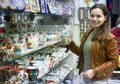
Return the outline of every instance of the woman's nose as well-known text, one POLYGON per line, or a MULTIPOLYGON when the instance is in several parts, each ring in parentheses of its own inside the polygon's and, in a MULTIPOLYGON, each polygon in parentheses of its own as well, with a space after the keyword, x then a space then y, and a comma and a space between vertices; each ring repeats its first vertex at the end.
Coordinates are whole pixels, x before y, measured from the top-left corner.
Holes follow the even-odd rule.
POLYGON ((95 17, 93 17, 93 20, 97 20, 97 18, 95 17))

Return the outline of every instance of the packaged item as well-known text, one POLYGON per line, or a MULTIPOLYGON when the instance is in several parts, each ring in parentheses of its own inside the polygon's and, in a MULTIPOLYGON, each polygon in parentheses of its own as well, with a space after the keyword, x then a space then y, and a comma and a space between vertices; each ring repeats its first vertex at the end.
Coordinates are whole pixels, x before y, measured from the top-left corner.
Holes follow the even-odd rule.
POLYGON ((9 0, 0 0, 0 4, 1 8, 6 9, 9 7, 9 0))
POLYGON ((16 9, 15 0, 9 0, 9 3, 10 9, 14 9, 15 10, 16 9))
POLYGON ((25 0, 25 5, 26 3, 25 10, 25 11, 30 12, 30 0, 25 0))
POLYGON ((37 12, 36 7, 36 0, 30 0, 30 11, 33 12, 37 12))
POLYGON ((45 7, 46 9, 45 3, 46 5, 45 0, 40 0, 40 3, 41 13, 46 13, 45 7))
POLYGON ((24 11, 25 7, 25 1, 23 0, 17 0, 15 4, 16 4, 16 7, 18 11, 24 11))

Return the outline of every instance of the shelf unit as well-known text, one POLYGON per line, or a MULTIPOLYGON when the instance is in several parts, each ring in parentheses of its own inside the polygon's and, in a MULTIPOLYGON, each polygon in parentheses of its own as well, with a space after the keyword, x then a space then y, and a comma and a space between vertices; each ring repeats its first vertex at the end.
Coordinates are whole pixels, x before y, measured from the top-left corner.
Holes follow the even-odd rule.
MULTIPOLYGON (((15 58, 10 61, 2 63, 1 66, 3 65, 4 66, 7 64, 9 64, 15 61, 16 60, 27 57, 29 57, 29 55, 40 51, 46 50, 48 48, 52 48, 56 46, 56 47, 61 44, 62 41, 57 41, 59 42, 51 43, 47 44, 43 46, 38 47, 40 48, 34 49, 28 49, 23 53, 14 53, 15 57, 15 58)), ((48 52, 50 53, 54 52, 52 51, 53 52, 48 52)))
MULTIPOLYGON (((52 30, 56 31, 54 27, 52 26, 54 25, 62 27, 64 26, 62 25, 68 25, 69 23, 69 17, 73 17, 75 5, 73 0, 69 0, 63 1, 65 0, 60 1, 56 0, 51 0, 48 2, 44 2, 47 0, 36 0, 32 2, 39 1, 34 4, 29 4, 27 3, 30 1, 28 0, 28 2, 26 1, 25 1, 28 7, 28 5, 33 5, 31 6, 37 7, 39 2, 41 11, 36 11, 37 9, 38 8, 34 9, 36 8, 33 9, 37 12, 32 12, 31 9, 33 10, 30 6, 30 11, 22 10, 17 9, 17 6, 14 10, 10 5, 8 7, 4 8, 3 9, 3 5, 1 5, 0 14, 1 17, 1 13, 5 16, 4 21, 1 22, 5 25, 7 25, 3 27, 9 31, 7 31, 5 36, 7 37, 12 34, 19 34, 21 36, 25 34, 23 33, 32 32, 40 32, 41 28, 43 32, 43 26, 50 25, 50 27, 48 31, 46 32, 48 33, 50 32, 51 34, 51 27, 53 27, 52 30), (40 15, 41 16, 43 17, 38 17, 37 21, 35 22, 33 20, 37 18, 33 18, 40 15), (26 28, 25 25, 27 24, 28 29, 24 29, 26 28), (55 10, 52 10, 52 7, 55 7, 55 10), (32 27, 28 27, 29 26, 31 26, 32 24, 32 27), (28 16, 30 17, 25 17, 28 16), (31 28, 34 27, 36 28, 31 28), (72 3, 72 7, 71 5, 72 3), (60 26, 61 24, 62 26, 60 26), (36 27, 37 25, 37 29, 36 27), (36 3, 36 6, 35 5, 36 3), (42 7, 44 8, 41 8, 42 7)), ((48 54, 51 54, 56 51, 62 48, 66 48, 61 40, 58 41, 53 43, 48 43, 41 46, 36 49, 28 49, 22 53, 13 53, 14 57, 15 58, 10 58, 9 60, 5 60, 1 63, 0 64, 0 68, 2 68, 6 66, 6 65, 13 64, 13 65, 15 64, 17 60, 21 61, 25 58, 28 58, 33 56, 33 54, 40 53, 38 54, 44 53, 44 56, 48 54)), ((38 78, 38 82, 40 80, 48 74, 53 70, 54 70, 59 66, 61 65, 61 62, 65 61, 71 54, 70 52, 66 57, 62 59, 53 66, 55 67, 50 68, 50 70, 45 74, 42 77, 38 78)), ((64 29, 65 28, 56 28, 60 31, 64 29)), ((0 83, 2 79, 2 77, 1 76, 0 79, 0 83)), ((0 37, 3 36, 5 35, 0 35, 0 37)), ((5 4, 4 2, 1 3, 5 4)), ((42 58, 42 56, 39 57, 42 58)), ((1 28, 1 23, 0 26, 1 28)), ((13 1, 12 3, 14 3, 13 1)), ((25 8, 26 10, 26 7, 25 8)))
MULTIPOLYGON (((70 53, 66 56, 60 61, 56 64, 55 64, 53 68, 48 71, 45 75, 37 79, 39 80, 37 80, 38 82, 41 81, 41 79, 43 79, 49 74, 53 71, 57 69, 58 67, 62 65, 61 63, 65 61, 71 54, 72 56, 72 53, 68 52, 70 53)), ((71 66, 72 67, 71 70, 66 73, 65 72, 65 76, 69 75, 67 74, 71 72, 70 71, 74 68, 71 66)), ((63 79, 65 78, 64 76, 63 79)))
MULTIPOLYGON (((60 42, 56 42, 51 44, 51 43, 36 49, 30 49, 24 53, 21 54, 19 53, 20 54, 16 53, 15 54, 16 57, 10 61, 2 63, 2 65, 0 67, 3 67, 8 64, 12 64, 17 60, 21 60, 19 59, 30 57, 31 55, 31 54, 39 52, 43 52, 45 51, 43 50, 49 50, 47 49, 51 50, 50 49, 55 47, 56 48, 60 48, 61 46, 62 41, 58 41, 60 42)), ((43 77, 38 78, 38 81, 42 79, 44 77, 49 73, 55 69, 59 66, 61 65, 59 64, 69 57, 69 55, 66 57, 57 64, 54 64, 56 65, 47 72, 47 73, 42 76, 43 77)), ((49 52, 45 52, 47 53, 51 53, 54 52, 54 48, 51 52, 47 51, 49 52)), ((63 45, 62 47, 64 47, 63 45)), ((67 74, 66 73, 66 75, 67 75, 67 74)), ((45 53, 44 53, 44 54, 45 54, 45 53)))
MULTIPOLYGON (((47 44, 45 44, 44 46, 41 46, 39 48, 36 49, 29 49, 23 53, 14 53, 15 57, 14 59, 11 59, 10 61, 4 62, 0 65, 1 68, 7 65, 7 64, 14 64, 15 61, 18 60, 22 59, 23 58, 31 57, 31 54, 38 53, 38 52, 45 52, 45 51, 49 51, 43 54, 51 53, 54 52, 54 49, 53 50, 50 50, 51 48, 60 48, 60 47, 66 47, 62 44, 62 41, 54 42, 54 43, 47 43, 47 44), (50 50, 50 51, 49 50, 50 50)), ((38 81, 41 80, 43 77, 45 77, 46 75, 49 74, 51 71, 55 70, 57 67, 60 66, 61 62, 62 62, 67 59, 71 54, 70 54, 64 58, 61 61, 60 60, 58 64, 55 64, 55 66, 50 69, 49 71, 44 75, 42 77, 38 78, 38 81)), ((68 72, 69 73, 69 72, 68 72)), ((67 74, 66 75, 67 75, 67 74)))

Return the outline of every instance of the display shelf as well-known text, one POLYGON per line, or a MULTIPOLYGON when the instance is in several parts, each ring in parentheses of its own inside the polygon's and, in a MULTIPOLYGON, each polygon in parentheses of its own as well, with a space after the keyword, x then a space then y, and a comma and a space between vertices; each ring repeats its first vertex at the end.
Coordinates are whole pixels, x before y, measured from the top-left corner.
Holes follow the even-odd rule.
POLYGON ((62 62, 66 60, 71 54, 70 52, 69 54, 56 64, 53 66, 55 67, 53 67, 43 76, 38 79, 41 79, 47 75, 47 74, 56 69, 60 66, 62 62))
MULTIPOLYGON (((62 67, 60 71, 58 71, 57 68, 56 71, 52 72, 51 73, 47 74, 47 76, 45 76, 45 79, 43 79, 43 82, 45 82, 45 84, 46 84, 46 81, 53 81, 53 82, 56 82, 57 84, 62 84, 65 78, 73 70, 73 66, 67 65, 67 64, 62 64, 61 66, 65 66, 63 68, 62 67), (58 72, 58 73, 54 73, 54 72, 58 72), (56 80, 55 77, 56 77, 56 80), (59 74, 58 74, 59 73, 59 74), (50 78, 51 77, 51 78, 50 78), (52 78, 53 77, 53 78, 52 78)), ((52 84, 52 83, 51 84, 52 84)))
POLYGON ((120 68, 116 68, 113 72, 113 74, 120 74, 120 68))
POLYGON ((111 84, 120 84, 120 80, 116 80, 110 79, 109 82, 111 84))
MULTIPOLYGON (((49 13, 47 14, 36 13, 21 11, 20 13, 20 11, 5 9, 7 10, 0 9, 2 15, 1 16, 3 17, 7 15, 7 12, 10 16, 11 17, 15 19, 13 20, 14 19, 10 19, 10 21, 7 21, 5 18, 5 22, 4 24, 7 29, 7 33, 6 33, 3 35, 0 36, 6 36, 6 37, 11 35, 12 34, 19 34, 19 36, 25 35, 23 34, 29 32, 33 32, 29 30, 29 29, 34 26, 30 26, 32 25, 35 25, 37 28, 37 30, 35 31, 34 32, 40 32, 43 30, 42 26, 42 25, 48 25, 48 26, 51 25, 50 27, 51 27, 52 26, 52 29, 50 28, 49 29, 54 32, 47 31, 54 34, 57 30, 57 32, 60 32, 64 29, 61 27, 65 27, 62 25, 67 24, 69 24, 68 19, 68 18, 72 16, 70 15, 58 15, 49 13), (25 32, 23 31, 24 29, 21 25, 22 23, 26 23, 27 27, 27 30, 25 32), (18 26, 14 28, 11 25, 11 23, 14 23, 18 26), (37 18, 31 17, 30 17, 30 15, 33 15, 37 18), (45 21, 44 22, 44 24, 43 23, 43 22, 39 22, 41 21, 45 21), (34 20, 30 19, 33 18, 34 18, 34 20), (54 29, 53 27, 54 26, 56 27, 54 29), (42 29, 41 31, 38 30, 42 29), (58 25, 56 26, 54 25, 58 25), (40 17, 37 17, 38 16, 40 17), (61 25, 63 26, 60 26, 61 25), (28 27, 29 26, 31 27, 28 27), (61 31, 58 31, 59 30, 61 31)), ((27 49, 22 52, 23 53, 17 53, 19 52, 11 53, 14 55, 14 59, 12 56, 10 59, 6 57, 0 65, 0 68, 4 68, 6 66, 10 64, 14 64, 12 65, 16 67, 20 68, 19 67, 15 65, 16 61, 25 61, 22 59, 27 58, 31 61, 32 60, 28 57, 36 56, 34 55, 42 53, 42 55, 39 55, 40 59, 43 58, 40 56, 44 56, 45 59, 46 54, 50 53, 50 54, 57 50, 59 49, 57 48, 61 48, 66 46, 65 45, 61 45, 62 41, 58 41, 56 42, 51 42, 45 43, 45 45, 37 47, 38 48, 32 49, 27 49)), ((57 59, 60 60, 54 63, 54 64, 45 74, 38 78, 38 81, 45 77, 45 76, 59 67, 63 61, 64 61, 72 54, 70 53, 66 56, 64 56, 61 60, 57 59)), ((47 30, 45 27, 44 29, 47 30)), ((9 81, 9 79, 6 80, 9 81)), ((25 67, 27 66, 26 64, 25 67)), ((0 82, 1 84, 1 79, 0 82)), ((5 77, 4 79, 6 79, 5 77)))
MULTIPOLYGON (((58 75, 62 75, 60 76, 59 81, 57 81, 57 84, 59 83, 59 84, 61 84, 61 82, 63 82, 65 77, 72 71, 74 66, 68 65, 63 63, 69 56, 72 55, 72 53, 69 53, 67 56, 63 58, 63 60, 60 61, 60 62, 58 62, 58 64, 55 65, 55 67, 51 69, 48 73, 45 74, 43 77, 40 78, 40 80, 38 82, 41 81, 42 78, 42 82, 45 82, 46 77, 49 77, 49 75, 51 76, 52 75, 54 74, 55 75, 55 73, 54 72, 58 72, 59 71, 59 73, 62 73, 58 75), (63 68, 63 71, 61 67, 66 67, 66 68, 63 68), (59 70, 61 68, 61 71, 59 70), (68 69, 69 66, 69 69, 68 69), (64 72, 65 72, 65 73, 64 72), (63 73, 64 73, 64 74, 63 73)), ((57 73, 56 74, 57 74, 57 73)), ((57 76, 58 77, 58 76, 57 76)), ((55 81, 55 80, 54 81, 55 81)))
MULTIPOLYGON (((63 61, 64 61, 73 53, 68 52, 68 53, 62 55, 64 55, 61 60, 57 61, 59 60, 54 60, 58 62, 55 64, 53 64, 55 65, 51 67, 48 72, 42 75, 41 74, 41 78, 40 76, 37 81, 39 82, 39 80, 40 80, 52 71, 59 67, 63 61)), ((23 57, 19 57, 21 58, 26 56, 24 55, 27 55, 31 53, 38 52, 36 51, 42 50, 40 49, 38 50, 39 49, 29 52, 26 53, 21 55, 23 57)), ((50 45, 48 45, 43 48, 42 49, 44 49, 51 46, 59 44, 58 45, 62 42, 60 41, 61 42, 57 42, 50 45)), ((16 60, 20 58, 16 58, 17 59, 12 60, 11 62, 16 60)), ((58 50, 58 49, 57 48, 57 50, 58 50)))
POLYGON ((120 71, 113 71, 113 74, 120 74, 120 71))
POLYGON ((113 72, 112 76, 110 78, 109 83, 111 84, 115 83, 113 84, 120 84, 120 69, 118 68, 116 68, 113 72))
POLYGON ((24 57, 30 57, 30 54, 32 54, 46 49, 49 48, 57 46, 62 42, 60 41, 56 41, 58 42, 54 42, 48 43, 50 42, 47 43, 43 46, 41 46, 35 49, 28 49, 23 53, 14 53, 15 57, 15 58, 10 61, 5 62, 1 64, 1 67, 7 64, 9 64, 15 61, 16 60, 20 59, 24 57))

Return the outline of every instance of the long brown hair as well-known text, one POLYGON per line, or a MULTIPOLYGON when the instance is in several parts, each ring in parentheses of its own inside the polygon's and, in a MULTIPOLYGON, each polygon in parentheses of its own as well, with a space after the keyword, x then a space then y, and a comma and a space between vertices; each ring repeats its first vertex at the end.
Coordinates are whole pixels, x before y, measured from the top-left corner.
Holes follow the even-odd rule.
POLYGON ((102 26, 101 24, 101 26, 98 30, 96 34, 93 38, 92 40, 96 40, 101 41, 106 39, 107 37, 107 33, 109 32, 110 28, 110 20, 109 22, 110 18, 109 13, 107 6, 103 4, 95 4, 95 5, 91 7, 90 12, 90 14, 92 10, 98 8, 102 10, 105 17, 106 15, 107 17, 107 18, 105 22, 104 22, 102 26))

